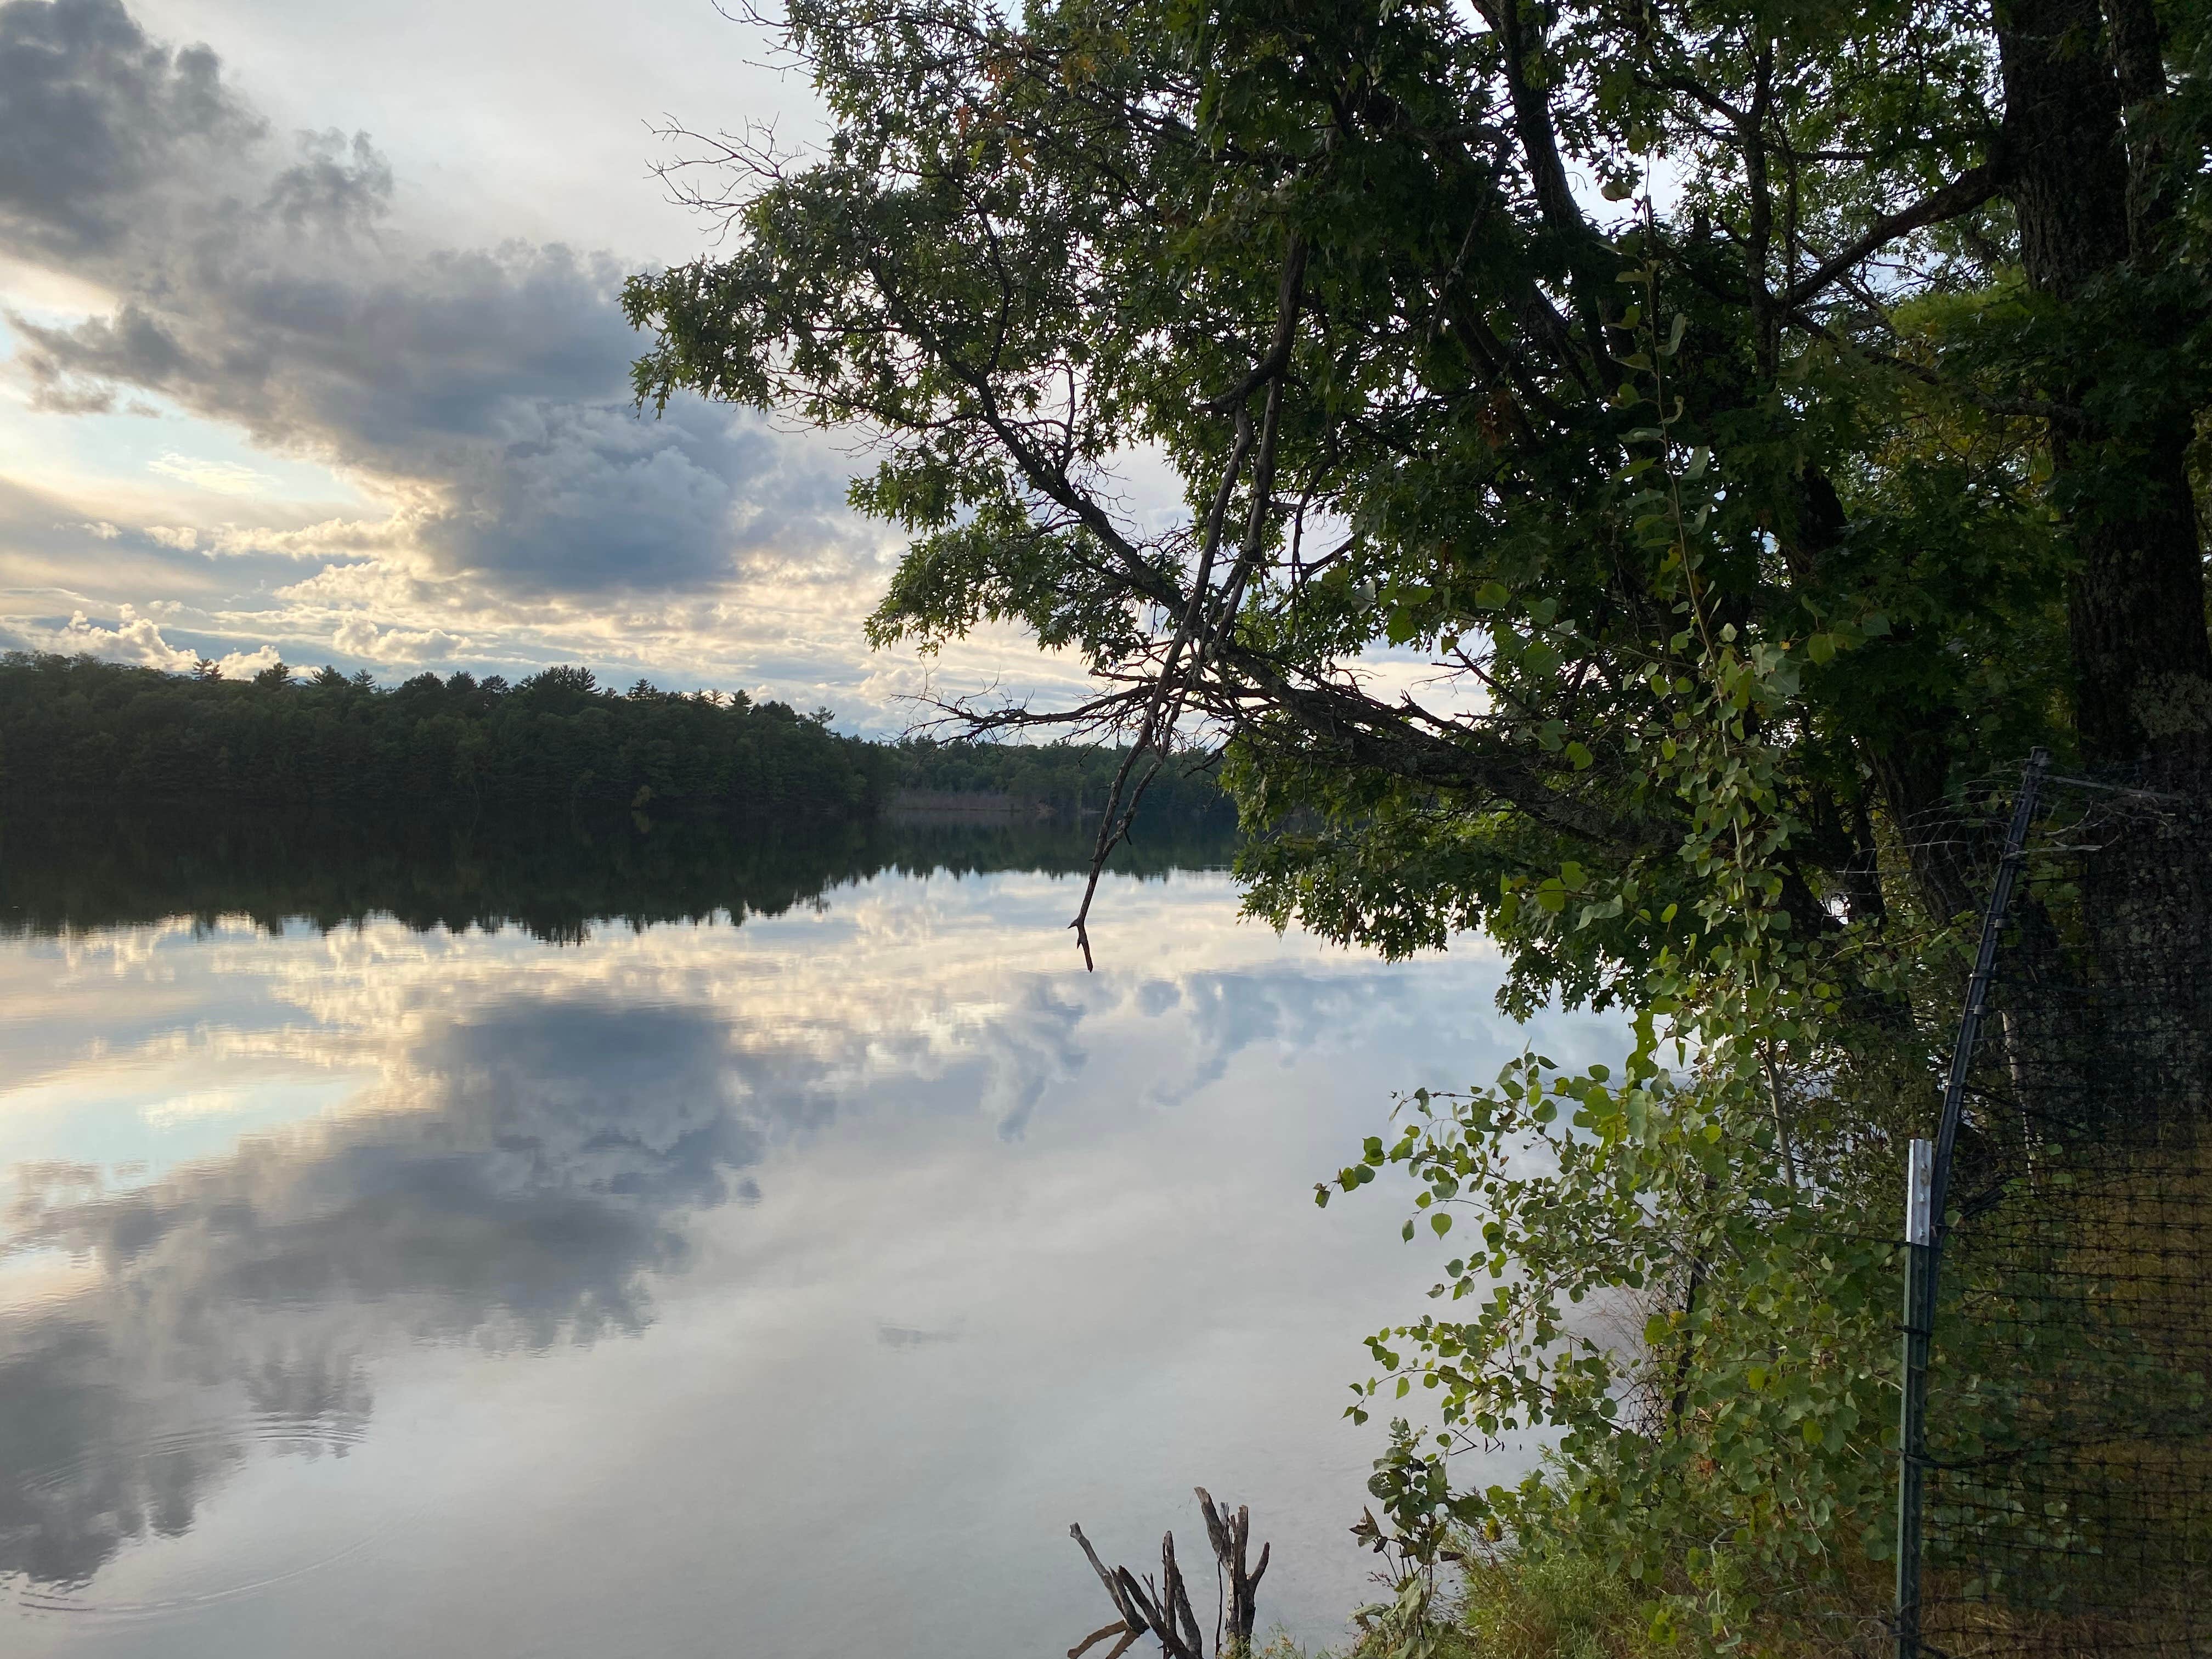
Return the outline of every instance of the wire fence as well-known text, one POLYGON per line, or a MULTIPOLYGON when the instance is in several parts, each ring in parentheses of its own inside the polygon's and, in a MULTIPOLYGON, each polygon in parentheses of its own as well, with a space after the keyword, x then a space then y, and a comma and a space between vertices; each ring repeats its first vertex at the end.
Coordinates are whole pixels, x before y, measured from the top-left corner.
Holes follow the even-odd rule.
POLYGON ((1969 993, 1943 1124, 1915 1175, 1927 1183, 1907 1303, 1897 1650, 1901 1656, 2212 1656, 2212 802, 2138 787, 2044 775, 2038 759, 1994 870, 1979 971, 1969 993))

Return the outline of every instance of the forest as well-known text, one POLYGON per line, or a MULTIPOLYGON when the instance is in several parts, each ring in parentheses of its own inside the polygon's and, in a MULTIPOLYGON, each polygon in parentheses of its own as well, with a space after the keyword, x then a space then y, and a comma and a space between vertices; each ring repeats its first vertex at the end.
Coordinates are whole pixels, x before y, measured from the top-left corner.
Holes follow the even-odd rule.
MULTIPOLYGON (((16 823, 98 805, 338 815, 359 823, 460 824, 518 817, 641 828, 681 818, 756 830, 809 822, 867 825, 894 809, 906 790, 985 799, 1005 814, 1077 821, 1102 809, 1122 751, 1094 744, 866 740, 834 732, 830 716, 736 694, 665 692, 641 681, 620 692, 582 666, 552 666, 511 685, 499 676, 422 674, 393 687, 328 668, 303 676, 280 664, 245 682, 55 655, 0 655, 0 801, 16 823)), ((1234 811, 1208 775, 1174 770, 1155 781, 1150 817, 1233 828, 1234 811)))

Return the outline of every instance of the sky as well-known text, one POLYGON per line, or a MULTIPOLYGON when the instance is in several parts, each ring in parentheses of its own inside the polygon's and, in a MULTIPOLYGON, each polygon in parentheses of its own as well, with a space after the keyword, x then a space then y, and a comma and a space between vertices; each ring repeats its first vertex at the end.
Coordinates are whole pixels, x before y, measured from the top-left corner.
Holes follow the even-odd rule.
POLYGON ((242 675, 276 662, 371 672, 387 684, 422 672, 523 674, 556 662, 585 662, 612 682, 739 690, 836 711, 842 728, 890 733, 917 719, 916 693, 1072 689, 1077 671, 1010 633, 977 638, 930 664, 909 652, 871 653, 860 633, 900 550, 896 535, 845 508, 858 444, 849 435, 790 431, 750 412, 680 401, 657 420, 630 407, 626 368, 642 348, 616 306, 623 276, 701 252, 711 229, 671 201, 649 166, 670 154, 653 130, 669 117, 703 130, 774 119, 786 143, 820 131, 808 87, 769 65, 769 41, 702 0, 402 0, 343 8, 279 0, 12 0, 0 6, 0 649, 64 650, 176 669, 204 655, 242 675))

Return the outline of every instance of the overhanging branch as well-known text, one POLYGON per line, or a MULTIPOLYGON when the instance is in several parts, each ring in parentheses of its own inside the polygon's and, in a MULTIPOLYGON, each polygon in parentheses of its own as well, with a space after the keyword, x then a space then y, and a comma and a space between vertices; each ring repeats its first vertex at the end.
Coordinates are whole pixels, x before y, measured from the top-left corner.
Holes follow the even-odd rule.
POLYGON ((1962 216, 1997 194, 2003 184, 2002 174, 1993 162, 1977 167, 1908 207, 1881 217, 1863 234, 1784 292, 1779 302, 1784 309, 1796 309, 1894 240, 1912 231, 1962 216))

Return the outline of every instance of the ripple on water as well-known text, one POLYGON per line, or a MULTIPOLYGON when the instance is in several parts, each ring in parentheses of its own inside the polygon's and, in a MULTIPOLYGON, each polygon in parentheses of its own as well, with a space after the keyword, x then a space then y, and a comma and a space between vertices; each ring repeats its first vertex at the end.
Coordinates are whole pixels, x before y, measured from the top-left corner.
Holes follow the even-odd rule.
MULTIPOLYGON (((75 1490, 99 1487, 120 1466, 148 1470, 157 1491, 160 1470, 202 1469, 240 1463, 254 1455, 343 1456, 369 1437, 365 1419, 263 1412, 243 1417, 213 1417, 188 1425, 173 1426, 23 1471, 12 1484, 34 1513, 43 1503, 62 1503, 75 1490)), ((222 1583, 198 1582, 153 1595, 100 1591, 93 1577, 76 1583, 52 1582, 22 1571, 0 1572, 0 1604, 22 1615, 147 1621, 252 1596, 348 1559, 392 1532, 406 1516, 390 1513, 348 1535, 319 1535, 307 1555, 277 1565, 263 1559, 260 1571, 222 1583)), ((193 1523, 190 1515, 173 1526, 161 1518, 158 1497, 137 1505, 143 1512, 136 1524, 122 1522, 125 1533, 181 1533, 193 1523)))

